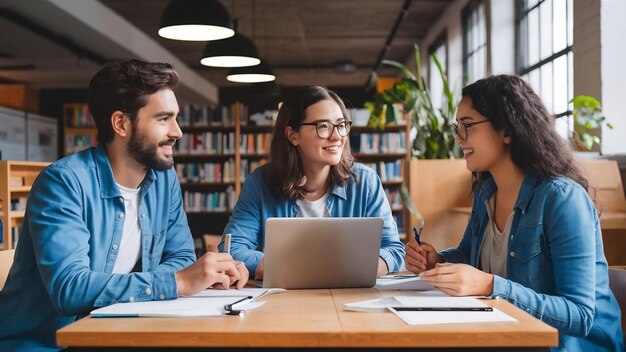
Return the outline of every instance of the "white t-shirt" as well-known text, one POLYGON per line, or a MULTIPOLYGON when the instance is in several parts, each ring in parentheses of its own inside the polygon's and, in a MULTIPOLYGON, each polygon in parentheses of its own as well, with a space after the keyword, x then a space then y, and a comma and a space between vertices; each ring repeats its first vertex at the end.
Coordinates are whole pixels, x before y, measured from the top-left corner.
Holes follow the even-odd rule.
POLYGON ((130 189, 117 184, 123 198, 125 207, 125 218, 123 232, 121 238, 121 242, 118 246, 118 253, 114 267, 112 272, 125 274, 130 273, 137 263, 141 254, 141 229, 138 216, 139 208, 139 195, 140 189, 130 189))
POLYGON ((481 269, 485 272, 500 276, 507 279, 508 239, 515 212, 511 213, 502 232, 498 230, 493 216, 494 212, 494 197, 485 202, 486 203, 489 220, 484 233, 483 244, 481 250, 480 257, 481 269))
POLYGON ((330 217, 330 215, 326 205, 329 193, 327 193, 319 199, 314 201, 309 201, 305 199, 299 199, 295 201, 298 207, 297 217, 309 218, 316 217, 330 217))

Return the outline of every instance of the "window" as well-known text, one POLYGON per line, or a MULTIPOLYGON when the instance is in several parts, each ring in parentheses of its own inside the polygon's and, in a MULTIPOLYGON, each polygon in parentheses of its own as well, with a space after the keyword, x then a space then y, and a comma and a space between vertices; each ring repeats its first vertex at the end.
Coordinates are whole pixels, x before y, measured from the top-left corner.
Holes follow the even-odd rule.
POLYGON ((435 54, 441 65, 445 75, 447 72, 447 54, 446 37, 445 33, 429 48, 428 67, 428 71, 429 85, 433 107, 436 109, 441 109, 444 104, 444 92, 443 81, 433 58, 432 55, 435 54))
POLYGON ((568 137, 573 129, 570 101, 573 97, 573 56, 572 52, 573 32, 573 0, 517 0, 517 27, 516 64, 518 74, 523 77, 542 98, 549 111, 557 117, 556 124, 557 131, 564 137, 568 137))
POLYGON ((485 11, 485 6, 483 1, 472 1, 463 11, 462 15, 463 29, 463 78, 464 86, 486 76, 487 66, 487 41, 485 11))

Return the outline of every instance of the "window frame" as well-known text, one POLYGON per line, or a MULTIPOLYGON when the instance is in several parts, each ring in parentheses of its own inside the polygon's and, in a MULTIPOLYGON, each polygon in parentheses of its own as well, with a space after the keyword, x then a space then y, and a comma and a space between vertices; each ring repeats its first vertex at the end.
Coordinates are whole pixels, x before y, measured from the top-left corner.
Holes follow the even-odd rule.
MULTIPOLYGON (((461 19, 463 38, 463 50, 462 54, 463 74, 462 80, 465 87, 469 82, 469 59, 477 54, 479 50, 484 49, 484 62, 480 63, 483 67, 484 77, 489 75, 491 71, 490 58, 490 23, 489 16, 490 10, 487 2, 483 0, 470 0, 466 5, 461 12, 461 19), (484 43, 472 49, 472 52, 468 52, 468 38, 470 19, 471 15, 482 6, 484 31, 484 43)), ((483 77, 474 77, 474 81, 479 79, 483 77)))

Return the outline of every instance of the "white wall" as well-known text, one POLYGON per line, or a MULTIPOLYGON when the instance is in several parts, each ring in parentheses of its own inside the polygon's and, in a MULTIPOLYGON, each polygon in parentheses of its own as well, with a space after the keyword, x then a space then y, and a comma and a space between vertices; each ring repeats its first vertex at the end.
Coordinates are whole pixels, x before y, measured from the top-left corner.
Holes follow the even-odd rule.
POLYGON ((626 12, 626 1, 620 0, 601 0, 600 14, 601 24, 600 30, 601 36, 601 86, 602 92, 601 99, 604 114, 614 126, 613 130, 606 128, 602 129, 602 154, 626 154, 626 143, 624 139, 626 135, 626 115, 624 105, 624 94, 626 94, 626 22, 623 17, 626 12))

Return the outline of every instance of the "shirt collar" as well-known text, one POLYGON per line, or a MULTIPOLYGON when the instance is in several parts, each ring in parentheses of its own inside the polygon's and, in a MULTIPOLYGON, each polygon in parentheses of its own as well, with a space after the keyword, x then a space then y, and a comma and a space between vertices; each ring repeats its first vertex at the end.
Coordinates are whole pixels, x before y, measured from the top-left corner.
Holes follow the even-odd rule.
MULTIPOLYGON (((121 194, 117 186, 106 150, 104 144, 99 143, 94 151, 94 157, 96 168, 96 173, 100 187, 100 198, 110 198, 121 197, 121 194)), ((156 173, 153 169, 149 169, 141 183, 139 188, 146 189, 156 180, 156 173)), ((143 194, 144 192, 139 193, 143 194)))
MULTIPOLYGON (((514 209, 519 209, 523 215, 524 214, 531 199, 539 180, 535 175, 525 174, 523 180, 514 209)), ((495 182, 492 176, 488 176, 481 187, 478 196, 482 204, 493 196, 497 189, 495 182)))

